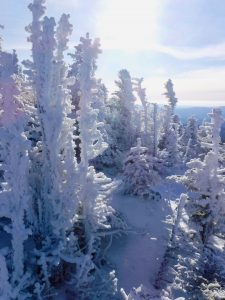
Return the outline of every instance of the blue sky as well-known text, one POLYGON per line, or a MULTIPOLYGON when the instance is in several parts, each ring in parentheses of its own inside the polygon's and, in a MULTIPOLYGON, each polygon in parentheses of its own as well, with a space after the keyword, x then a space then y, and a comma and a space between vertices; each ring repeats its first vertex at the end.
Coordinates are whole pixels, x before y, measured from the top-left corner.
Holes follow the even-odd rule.
MULTIPOLYGON (((100 37, 103 52, 99 58, 98 76, 103 78, 109 90, 113 90, 118 71, 122 68, 127 68, 133 77, 145 77, 144 83, 150 101, 155 102, 166 103, 162 95, 164 91, 163 84, 169 78, 173 79, 175 89, 180 105, 225 105, 225 1, 219 0, 81 0, 46 0, 47 14, 58 19, 63 12, 70 13, 72 22, 74 26, 74 31, 70 44, 71 50, 78 41, 80 36, 88 32, 94 37, 100 37)), ((4 40, 3 47, 7 49, 16 48, 21 59, 28 57, 30 45, 26 41, 26 33, 23 28, 31 22, 31 16, 27 7, 31 0, 0 0, 0 23, 6 27, 2 33, 4 40)))

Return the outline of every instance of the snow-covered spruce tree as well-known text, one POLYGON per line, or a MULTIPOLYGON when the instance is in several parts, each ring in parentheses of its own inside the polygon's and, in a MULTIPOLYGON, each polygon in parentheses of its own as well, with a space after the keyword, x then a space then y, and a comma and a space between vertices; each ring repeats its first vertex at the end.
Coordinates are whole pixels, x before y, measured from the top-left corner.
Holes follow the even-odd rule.
POLYGON ((133 78, 134 91, 136 91, 138 96, 141 101, 143 110, 142 111, 136 113, 139 113, 141 121, 141 125, 138 134, 141 137, 143 146, 144 146, 148 147, 150 152, 155 156, 157 155, 157 151, 158 129, 158 122, 157 117, 158 119, 157 110, 157 104, 151 104, 147 101, 146 90, 146 89, 142 87, 143 78, 133 78))
MULTIPOLYGON (((114 157, 116 157, 117 150, 115 148, 115 153, 113 150, 109 145, 110 141, 108 132, 109 133, 110 132, 111 124, 109 124, 108 119, 108 111, 107 106, 108 92, 105 85, 102 83, 101 79, 97 79, 99 80, 96 80, 96 91, 93 98, 93 102, 92 106, 93 108, 98 110, 98 113, 97 118, 100 125, 99 129, 102 135, 103 139, 108 145, 108 147, 99 155, 92 160, 91 159, 91 164, 94 166, 97 171, 102 171, 106 167, 111 167, 115 165, 114 157)), ((119 158, 120 154, 117 158, 118 160, 119 158)))
MULTIPOLYGON (((134 89, 137 93, 138 96, 141 101, 144 112, 144 124, 143 129, 144 135, 142 138, 142 140, 147 140, 148 134, 148 105, 146 97, 146 89, 142 87, 143 78, 134 78, 134 89)), ((144 144, 145 145, 147 141, 145 141, 144 144)))
POLYGON ((159 136, 158 138, 159 133, 158 126, 158 105, 155 103, 153 103, 153 155, 154 157, 158 157, 158 140, 159 136))
POLYGON ((159 182, 160 178, 155 166, 157 162, 156 163, 156 158, 152 156, 149 152, 148 148, 141 146, 141 140, 142 139, 138 138, 136 147, 131 148, 125 161, 124 162, 123 176, 124 190, 124 194, 131 194, 136 195, 142 198, 159 198, 160 196, 158 193, 154 192, 154 186, 159 182))
POLYGON ((78 112, 78 119, 80 130, 80 137, 82 145, 81 158, 81 165, 87 171, 88 167, 89 160, 95 157, 101 153, 108 145, 104 143, 102 135, 99 129, 102 125, 97 118, 99 110, 92 107, 96 97, 95 92, 96 84, 96 80, 94 76, 93 68, 99 53, 101 53, 99 41, 97 38, 92 44, 92 40, 89 37, 88 33, 85 38, 80 38, 81 44, 80 43, 81 50, 82 61, 79 66, 78 74, 80 86, 80 102, 79 104, 80 108, 78 112))
POLYGON ((116 105, 112 105, 117 109, 113 112, 112 129, 111 138, 113 139, 113 143, 118 146, 120 151, 126 151, 130 149, 134 145, 136 137, 135 118, 135 98, 133 94, 133 88, 130 73, 124 69, 119 71, 119 80, 115 81, 118 89, 114 94, 114 96, 111 100, 111 102, 116 102, 116 105))
MULTIPOLYGON (((70 118, 72 107, 68 89, 67 87, 70 82, 67 78, 67 68, 64 62, 64 52, 67 48, 68 38, 71 32, 72 28, 68 21, 69 15, 62 15, 57 28, 55 32, 55 22, 53 18, 42 17, 44 13, 45 9, 43 0, 35 0, 29 6, 33 16, 32 24, 26 28, 30 35, 29 40, 32 44, 32 62, 26 62, 34 90, 36 111, 39 124, 40 134, 41 140, 37 142, 30 153, 31 162, 30 181, 32 192, 33 204, 32 208, 34 233, 35 251, 38 267, 42 271, 36 271, 39 275, 39 283, 40 287, 37 293, 40 293, 40 289, 43 289, 42 297, 51 284, 60 279, 55 277, 57 271, 63 269, 61 264, 67 263, 70 259, 64 254, 70 252, 68 248, 73 244, 73 237, 72 233, 78 207, 77 188, 78 184, 77 167, 74 148, 75 148, 73 132, 74 132, 74 120, 70 118)), ((63 270, 57 277, 63 276, 63 270)))
POLYGON ((94 165, 96 169, 97 170, 101 170, 105 168, 110 168, 113 172, 117 172, 122 169, 122 153, 118 146, 116 142, 117 138, 118 132, 117 132, 119 124, 119 117, 118 119, 120 107, 119 103, 111 98, 112 99, 107 99, 106 106, 105 124, 105 128, 107 135, 107 139, 108 147, 104 150, 102 154, 94 159, 94 165))
POLYGON ((107 140, 108 145, 107 149, 103 152, 101 156, 94 160, 95 161, 94 165, 101 170, 104 167, 113 169, 111 170, 117 172, 122 170, 122 165, 121 161, 123 161, 124 151, 126 151, 133 145, 137 135, 140 130, 140 115, 136 108, 134 104, 135 98, 133 94, 132 83, 130 75, 127 70, 121 70, 119 73, 119 80, 115 82, 118 87, 118 91, 115 92, 111 98, 106 100, 105 121, 105 131, 103 131, 105 139, 107 140))
MULTIPOLYGON (((98 284, 100 263, 100 248, 101 238, 112 234, 109 229, 117 227, 117 220, 113 215, 113 209, 108 205, 107 200, 109 195, 112 191, 112 182, 102 173, 96 173, 93 167, 89 165, 89 161, 93 159, 104 151, 107 146, 104 141, 100 130, 101 124, 98 120, 98 109, 93 109, 93 104, 96 96, 95 92, 96 84, 96 80, 94 76, 93 67, 100 51, 98 38, 92 42, 87 33, 86 37, 80 39, 80 52, 82 59, 78 69, 78 76, 80 88, 80 98, 78 116, 80 135, 81 161, 79 165, 79 173, 81 184, 78 191, 80 204, 77 226, 77 230, 79 230, 78 241, 81 249, 80 253, 81 257, 77 266, 76 282, 76 286, 82 298, 87 293, 86 288, 87 284, 91 289, 91 284, 95 279, 95 284, 98 284)), ((101 295, 102 290, 98 291, 101 295)))
POLYGON ((187 124, 183 131, 183 133, 179 139, 179 147, 183 155, 184 162, 187 162, 194 158, 197 158, 200 153, 200 146, 201 148, 200 142, 198 136, 198 125, 197 121, 194 117, 190 117, 187 122, 187 124))
POLYGON ((192 294, 199 282, 199 279, 201 275, 199 268, 200 264, 199 262, 201 254, 203 250, 203 246, 200 233, 196 229, 196 224, 192 222, 189 209, 187 209, 187 204, 190 200, 186 194, 182 194, 180 197, 180 201, 177 210, 175 223, 172 231, 171 238, 163 259, 155 284, 156 288, 161 290, 161 299, 175 299, 179 297, 190 300, 194 299, 195 293, 192 294))
POLYGON ((208 280, 223 279, 224 268, 221 268, 221 259, 215 259, 215 248, 211 247, 212 241, 220 236, 224 236, 224 219, 225 207, 224 202, 225 200, 224 185, 225 180, 224 175, 220 175, 220 170, 216 167, 217 163, 215 153, 211 150, 206 156, 203 162, 199 159, 191 160, 188 164, 189 170, 185 173, 183 177, 177 179, 177 181, 184 183, 190 194, 186 195, 184 203, 181 201, 179 209, 182 213, 178 219, 176 227, 176 233, 172 242, 173 253, 176 253, 176 258, 174 258, 175 265, 173 267, 177 278, 177 282, 171 285, 169 289, 176 290, 187 290, 190 294, 190 299, 196 294, 204 277, 205 283, 208 280), (211 274, 215 275, 211 279, 211 274))
POLYGON ((222 112, 220 108, 214 108, 211 113, 207 114, 210 118, 210 122, 205 122, 204 127, 207 134, 206 138, 201 141, 201 146, 209 150, 212 149, 219 157, 219 152, 221 139, 220 135, 221 129, 221 127, 223 123, 222 112))
POLYGON ((224 217, 225 213, 225 195, 224 188, 225 178, 223 174, 225 169, 219 169, 218 153, 220 138, 219 134, 222 121, 220 109, 214 109, 210 115, 212 119, 210 125, 213 133, 212 138, 212 142, 208 145, 212 150, 208 152, 203 161, 199 159, 194 159, 187 163, 188 169, 183 176, 172 176, 171 178, 183 184, 187 187, 189 194, 186 196, 185 201, 181 201, 182 211, 182 216, 180 213, 177 225, 176 236, 173 242, 176 249, 181 253, 185 248, 185 253, 188 251, 184 258, 178 255, 178 261, 177 266, 174 266, 182 284, 186 288, 191 292, 195 293, 199 292, 198 284, 202 283, 202 277, 210 282, 216 279, 223 280, 224 276, 224 268, 221 268, 221 263, 225 258, 219 259, 214 254, 216 250, 212 246, 216 239, 220 238, 224 239, 225 235, 224 217), (193 260, 194 247, 199 253, 193 260), (186 263, 192 260, 192 264, 186 263), (214 274, 213 278, 210 274, 214 274), (186 269, 186 272, 181 271, 186 269))
MULTIPOLYGON (((158 105, 155 103, 148 103, 147 106, 147 132, 148 132, 146 140, 146 145, 143 146, 149 147, 148 148, 149 150, 154 157, 158 157, 158 144, 159 136, 160 122, 159 118, 160 116, 158 112, 158 105)), ((142 138, 142 133, 144 132, 141 132, 140 135, 142 138)))
MULTIPOLYGON (((10 249, 11 255, 6 255, 11 258, 7 261, 9 269, 8 279, 11 286, 11 299, 22 299, 25 287, 29 284, 27 280, 29 276, 28 272, 25 270, 27 262, 25 256, 24 244, 31 232, 31 228, 29 222, 29 209, 31 201, 31 197, 28 180, 29 165, 28 152, 30 145, 25 135, 24 130, 27 121, 20 93, 20 89, 18 75, 18 63, 16 53, 8 53, 1 50, 0 53, 0 108, 1 112, 0 116, 1 150, 1 158, 2 162, 0 167, 3 172, 3 182, 1 183, 0 202, 0 218, 4 217, 9 219, 10 223, 4 227, 4 230, 10 234, 12 248, 10 249)), ((2 258, 1 267, 6 269, 6 261, 2 258)), ((6 287, 6 294, 9 288, 6 287)))
MULTIPOLYGON (((211 148, 212 130, 212 120, 210 114, 208 114, 208 116, 209 118, 203 120, 202 124, 199 126, 198 133, 198 138, 201 145, 201 149, 200 156, 202 159, 206 155, 211 148), (210 121, 208 120, 210 117, 210 121)), ((222 147, 218 147, 220 148, 219 154, 222 155, 223 150, 222 147)), ((221 115, 221 112, 220 113, 221 115)))
MULTIPOLYGON (((74 107, 73 112, 73 118, 76 119, 75 128, 77 137, 76 138, 76 154, 78 162, 80 162, 80 144, 79 131, 78 112, 80 108, 79 104, 80 102, 80 88, 79 71, 79 67, 82 62, 82 42, 75 47, 75 54, 69 53, 73 61, 69 68, 68 76, 73 78, 74 82, 70 87, 69 86, 72 99, 72 103, 74 107)), ((97 115, 98 122, 100 126, 99 130, 101 131, 105 140, 107 140, 107 132, 104 124, 106 117, 106 101, 108 93, 106 88, 104 84, 101 79, 96 79, 96 83, 95 88, 93 91, 92 107, 95 109, 98 109, 99 113, 97 115)), ((97 69, 97 57, 93 60, 92 71, 92 76, 94 76, 97 69)))
POLYGON ((48 215, 56 214, 54 217, 61 215, 65 220, 54 226, 62 226, 64 232, 73 217, 76 210, 76 183, 68 182, 72 175, 76 181, 76 161, 74 157, 73 128, 73 120, 68 117, 70 115, 72 107, 68 89, 67 69, 63 60, 63 53, 67 48, 68 36, 70 35, 72 27, 68 21, 69 15, 62 15, 55 36, 54 32, 55 23, 53 18, 49 19, 46 17, 42 20, 37 21, 38 13, 45 9, 42 5, 43 1, 35 1, 30 7, 33 14, 33 22, 31 28, 31 35, 30 39, 33 45, 32 50, 34 65, 34 87, 36 94, 37 113, 39 118, 42 140, 38 146, 42 150, 40 160, 41 158, 43 176, 49 174, 48 179, 44 178, 44 181, 41 187, 42 191, 40 196, 44 198, 48 195, 50 201, 45 201, 45 211, 39 218, 41 222, 40 226, 45 226, 44 230, 50 230, 53 225, 51 220, 48 215), (65 210, 65 216, 61 213, 65 210), (39 36, 36 35, 39 29, 39 36), (65 202, 65 197, 68 198, 65 202))
POLYGON ((173 84, 170 79, 165 83, 166 93, 163 94, 168 98, 169 105, 165 105, 161 113, 161 117, 163 120, 160 130, 158 146, 159 150, 159 156, 163 161, 166 167, 171 167, 175 165, 180 162, 180 154, 179 154, 177 141, 180 134, 181 129, 181 125, 178 117, 174 115, 174 111, 177 101, 177 99, 173 90, 173 84))
POLYGON ((171 113, 174 114, 174 110, 178 100, 176 97, 175 93, 173 89, 173 84, 171 79, 167 79, 169 80, 165 83, 165 87, 166 91, 164 94, 168 99, 170 107, 171 107, 171 113))
MULTIPOLYGON (((162 121, 160 125, 158 147, 160 151, 161 151, 166 148, 167 142, 167 134, 166 134, 168 130, 172 129, 171 122, 171 108, 167 105, 165 105, 160 112, 160 118, 162 121)), ((173 130, 174 132, 174 129, 173 130)))
POLYGON ((160 159, 162 159, 163 163, 166 168, 169 167, 175 166, 176 164, 180 162, 180 157, 178 149, 177 140, 177 130, 175 129, 171 120, 171 110, 170 106, 164 106, 163 111, 162 109, 161 116, 163 121, 160 129, 158 145, 159 151, 158 156, 159 154, 160 159))
POLYGON ((172 127, 176 130, 177 134, 177 137, 179 140, 180 136, 182 136, 183 132, 183 124, 182 124, 179 116, 177 115, 172 115, 172 120, 171 118, 172 123, 172 127))

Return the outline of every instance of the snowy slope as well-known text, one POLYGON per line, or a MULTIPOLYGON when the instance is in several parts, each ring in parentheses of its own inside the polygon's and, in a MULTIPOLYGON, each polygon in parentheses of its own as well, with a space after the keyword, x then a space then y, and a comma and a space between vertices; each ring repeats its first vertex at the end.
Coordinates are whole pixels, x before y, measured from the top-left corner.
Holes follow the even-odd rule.
POLYGON ((151 289, 163 258, 170 236, 173 220, 173 210, 176 206, 176 198, 180 195, 181 189, 179 185, 166 182, 156 189, 162 194, 162 199, 158 201, 144 200, 131 196, 124 196, 120 187, 114 192, 111 205, 123 215, 130 229, 127 235, 123 237, 115 238, 110 249, 108 256, 109 259, 116 269, 118 281, 118 289, 123 288, 127 294, 133 287, 137 287, 142 284, 148 288, 151 289))

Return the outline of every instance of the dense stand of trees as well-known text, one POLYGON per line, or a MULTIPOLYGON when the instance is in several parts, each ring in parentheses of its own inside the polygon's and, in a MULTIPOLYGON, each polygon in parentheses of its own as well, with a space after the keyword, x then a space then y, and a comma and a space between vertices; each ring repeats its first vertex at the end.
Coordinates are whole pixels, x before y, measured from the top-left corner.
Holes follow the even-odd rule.
MULTIPOLYGON (((28 6, 32 14, 32 23, 26 27, 32 47, 31 59, 20 64, 15 51, 9 53, 0 47, 0 218, 0 234, 4 235, 5 246, 0 251, 0 299, 43 299, 55 294, 56 290, 62 288, 75 299, 118 299, 116 274, 105 261, 105 246, 115 234, 123 232, 126 228, 125 222, 108 203, 114 188, 113 180, 103 174, 106 169, 113 169, 113 176, 122 173, 123 194, 132 194, 148 201, 160 200, 161 196, 154 189, 158 183, 175 181, 186 186, 187 193, 181 195, 170 243, 155 285, 162 290, 166 300, 186 292, 203 293, 201 297, 211 295, 206 284, 218 282, 218 291, 223 288, 225 257, 218 258, 213 247, 215 239, 225 239, 224 147, 220 141, 220 129, 223 122, 220 109, 214 109, 210 115, 211 121, 199 127, 197 121, 192 115, 184 126, 175 113, 177 100, 171 79, 165 83, 165 94, 169 104, 163 107, 148 101, 143 78, 133 78, 126 69, 119 70, 115 93, 109 95, 102 79, 96 78, 97 60, 101 53, 99 39, 92 40, 88 34, 80 40, 71 56, 71 63, 66 63, 65 57, 72 28, 68 15, 63 14, 57 25, 54 18, 45 17, 45 0, 35 0, 28 6), (196 283, 205 287, 201 292, 196 283), (181 170, 183 175, 174 175, 181 170), (169 275, 173 281, 168 282, 169 275)), ((134 289, 129 296, 123 290, 120 296, 126 299, 140 299, 134 289)), ((142 290, 143 297, 147 292, 142 290)))

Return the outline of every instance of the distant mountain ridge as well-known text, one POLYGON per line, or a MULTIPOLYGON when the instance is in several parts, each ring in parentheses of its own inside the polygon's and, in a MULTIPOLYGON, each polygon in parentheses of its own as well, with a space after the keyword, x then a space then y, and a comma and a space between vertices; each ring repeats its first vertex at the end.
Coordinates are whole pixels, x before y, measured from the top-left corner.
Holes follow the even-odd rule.
MULTIPOLYGON (((177 114, 180 118, 181 122, 185 125, 189 117, 194 116, 197 120, 200 126, 202 124, 204 120, 207 121, 209 121, 208 112, 209 114, 212 110, 213 106, 211 107, 186 107, 178 106, 175 110, 175 114, 177 114)), ((225 122, 224 122, 221 128, 221 139, 224 144, 225 141, 225 122)), ((221 106, 223 107, 220 107, 222 111, 222 114, 225 120, 225 106, 221 106)))
MULTIPOLYGON (((209 107, 195 107, 177 106, 175 110, 175 114, 179 115, 181 122, 185 124, 186 123, 188 118, 192 116, 193 116, 197 119, 199 124, 202 124, 203 121, 208 119, 208 112, 209 114, 212 110, 213 106, 209 107)), ((221 107, 220 107, 222 111, 223 116, 225 119, 225 106, 221 107)))

